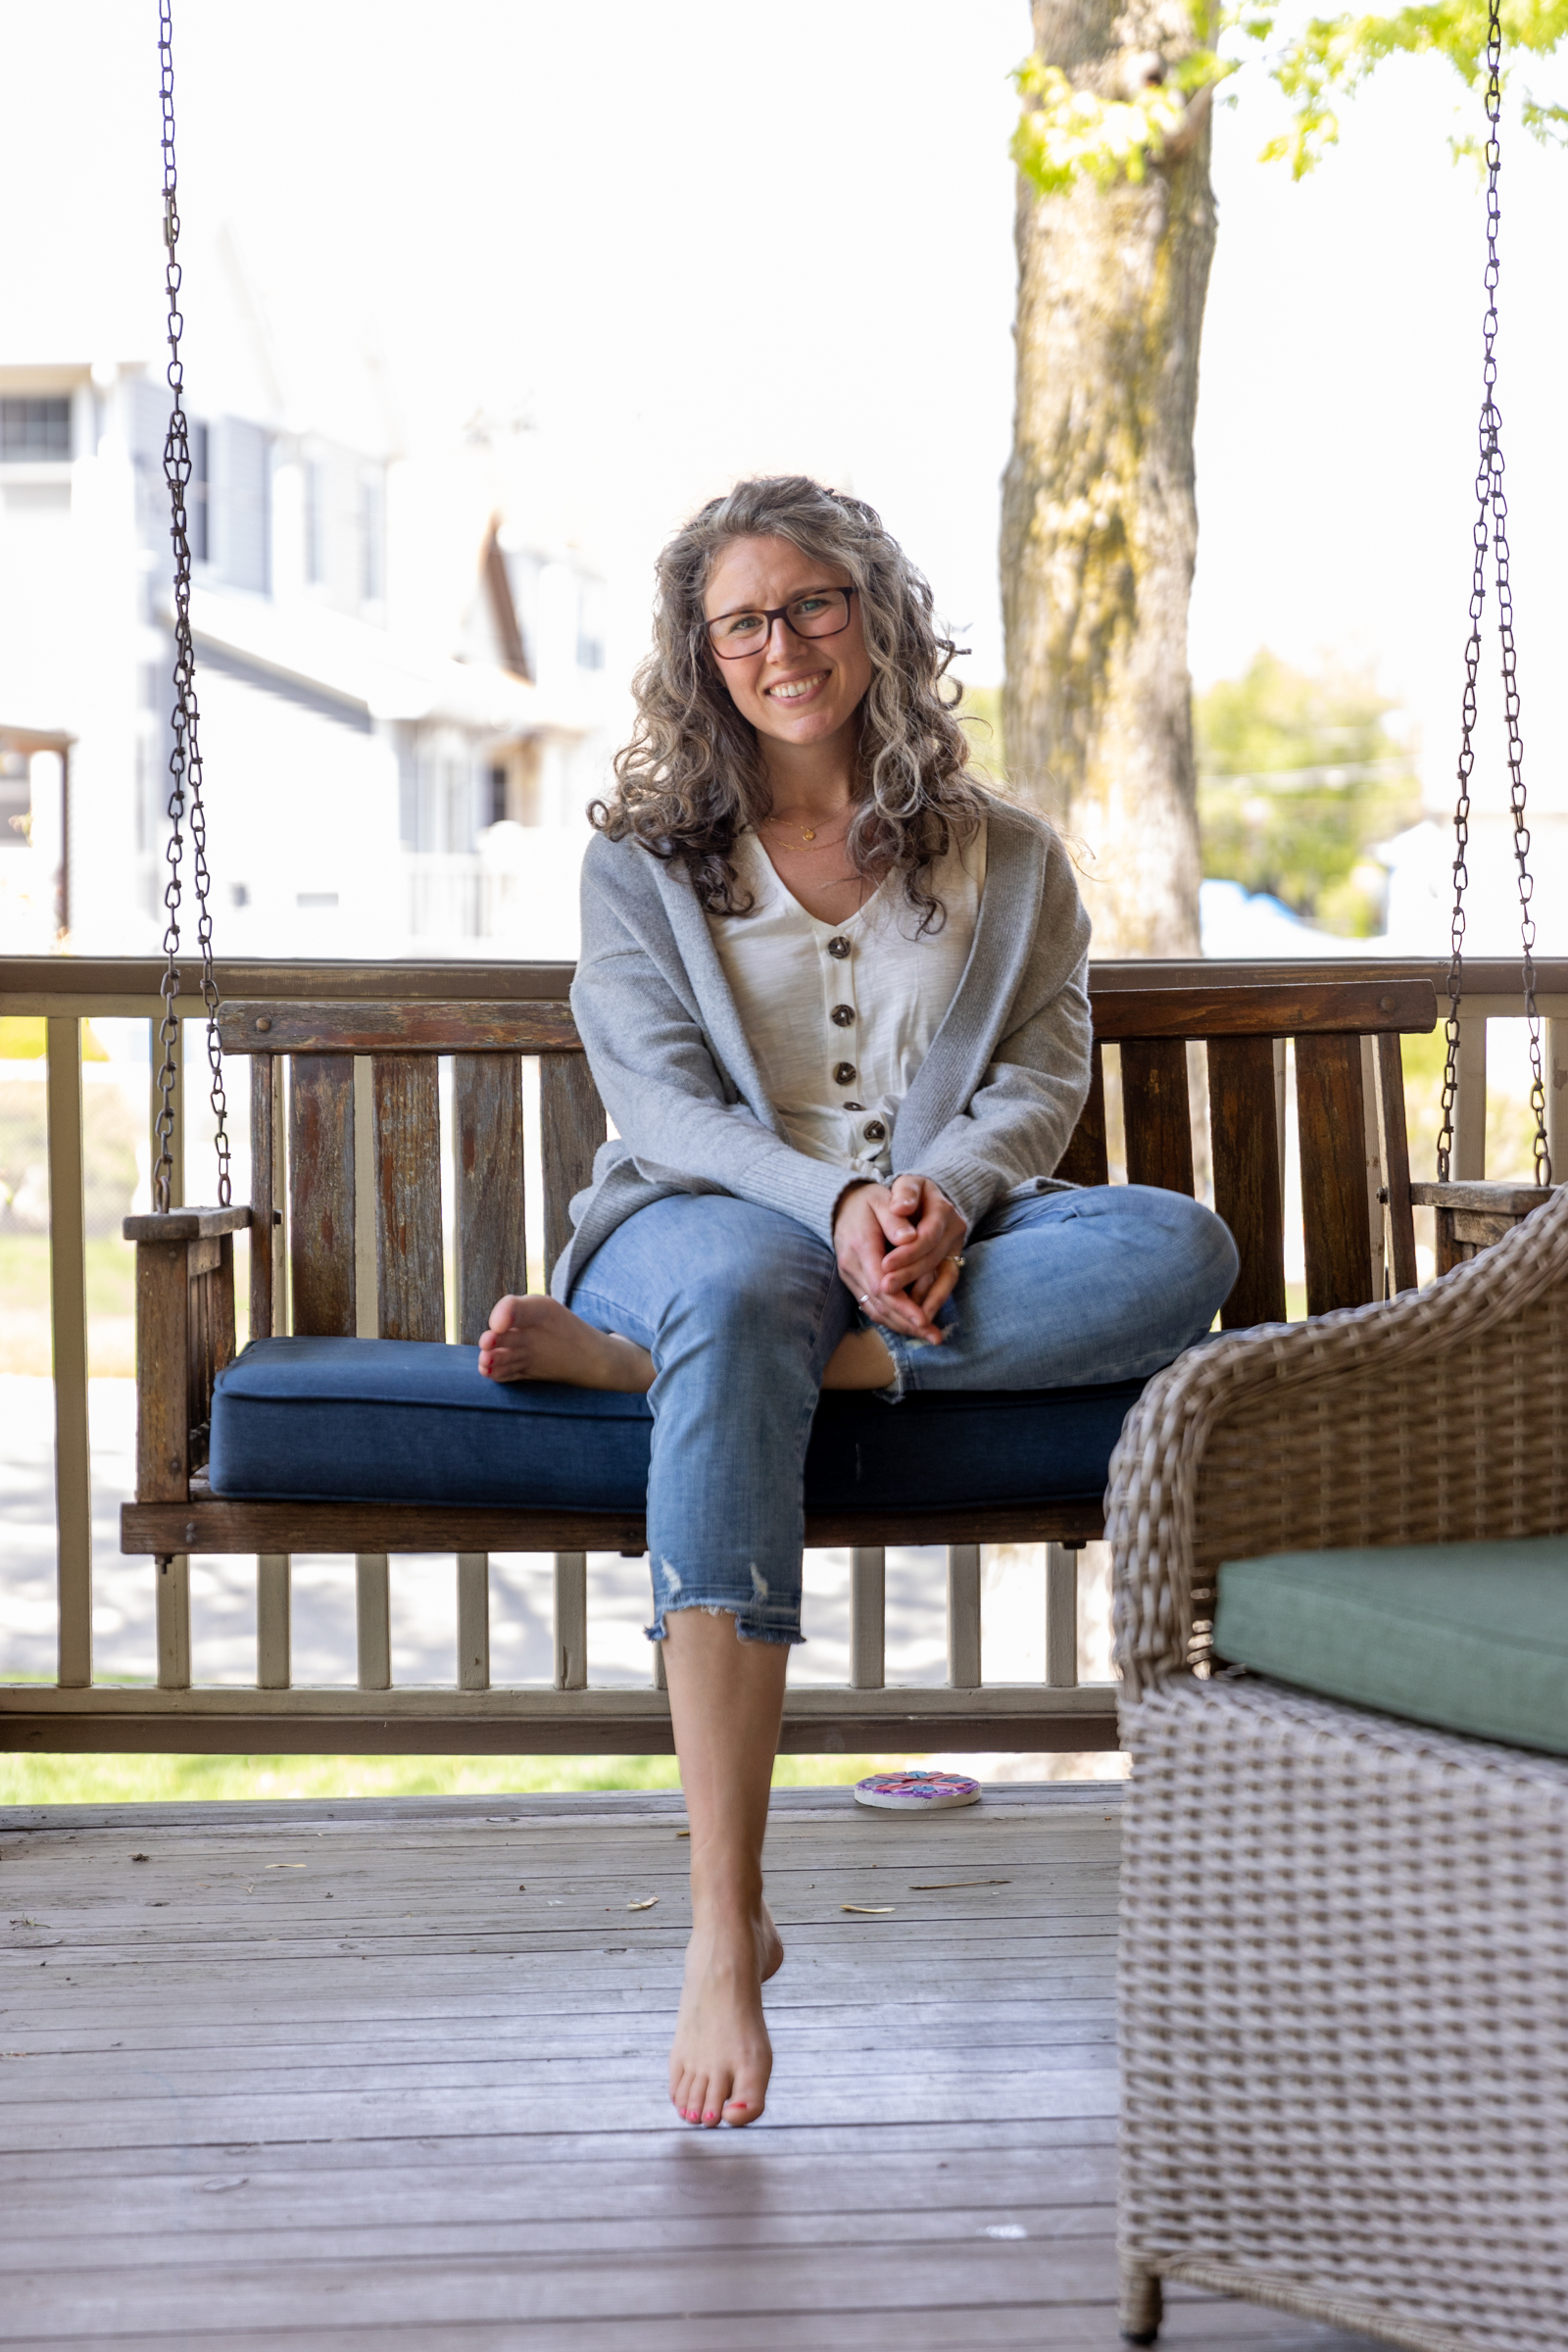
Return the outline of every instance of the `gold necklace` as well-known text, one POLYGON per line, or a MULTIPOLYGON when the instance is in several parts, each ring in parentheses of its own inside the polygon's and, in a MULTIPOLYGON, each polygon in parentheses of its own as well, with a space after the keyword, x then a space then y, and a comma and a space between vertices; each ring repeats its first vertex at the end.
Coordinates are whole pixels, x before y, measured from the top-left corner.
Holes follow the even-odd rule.
MULTIPOLYGON (((798 825, 792 820, 770 817, 763 822, 773 827, 799 831, 804 845, 817 845, 817 827, 798 825)), ((846 826, 844 833, 820 844, 822 848, 834 846, 846 839, 850 827, 846 826)))

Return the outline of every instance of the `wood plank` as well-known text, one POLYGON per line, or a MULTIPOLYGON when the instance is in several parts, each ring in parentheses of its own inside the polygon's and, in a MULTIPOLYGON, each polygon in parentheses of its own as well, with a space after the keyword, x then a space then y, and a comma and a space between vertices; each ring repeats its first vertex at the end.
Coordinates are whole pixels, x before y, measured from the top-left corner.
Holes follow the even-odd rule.
POLYGON ((555 1689, 561 1691, 575 1691, 587 1689, 587 1555, 584 1549, 559 1549, 554 1555, 553 1572, 555 1689))
POLYGON ((1397 1036, 1384 1036, 1377 1040, 1378 1098, 1388 1196, 1387 1211, 1392 1284, 1396 1293, 1419 1288, 1413 1220, 1410 1171, 1401 1050, 1397 1036))
MULTIPOLYGON (((673 1750, 665 1693, 653 1689, 433 1690, 414 1689, 253 1692, 200 1685, 186 1691, 107 1689, 67 1694, 42 1686, 0 1690, 0 1748, 67 1752, 528 1754, 669 1753, 673 1750)), ((1037 1753, 1109 1751, 1119 1744, 1113 1685, 1052 1690, 1042 1686, 988 1686, 983 1693, 940 1688, 852 1691, 808 1687, 789 1693, 780 1747, 785 1753, 820 1753, 825 1745, 879 1754, 931 1748, 1037 1753)))
POLYGON ((1456 1092, 1450 1175, 1458 1181, 1477 1182, 1486 1178, 1486 1124, 1488 1082, 1488 1020, 1467 1002, 1460 1002, 1460 1040, 1456 1072, 1456 1092))
POLYGON ((353 1001, 303 1003, 282 998, 225 1003, 220 1014, 220 1036, 224 1052, 259 1055, 495 1053, 513 1054, 580 1051, 580 1041, 564 992, 559 1000, 422 1002, 405 993, 403 967, 381 967, 379 1002, 353 1001))
POLYGON ((508 1295, 527 1292, 522 1077, 520 1061, 514 1055, 460 1054, 454 1058, 454 1138, 457 1284, 456 1326, 460 1343, 475 1345, 497 1300, 508 1295))
MULTIPOLYGON (((352 1337, 356 1333, 354 1073, 352 1055, 299 1055, 291 1063, 289 1117, 290 1199, 289 1227, 293 1332, 300 1336, 352 1337)), ((297 1550, 293 1544, 252 1547, 297 1550)))
POLYGON ((1186 1050, 1181 1038, 1128 1037, 1121 1044, 1122 1101, 1128 1182, 1193 1195, 1194 1181, 1186 1050))
POLYGON ((1355 1036, 1298 1037, 1296 1060, 1308 1313, 1314 1315, 1368 1302, 1372 1297, 1370 1229, 1366 1181, 1363 1080, 1360 1040, 1355 1036))
MULTIPOLYGON (((1446 990, 1447 957, 1434 957, 1343 956, 1326 964, 1323 959, 1169 958, 1092 961, 1088 972, 1091 997, 1160 986, 1246 991, 1255 985, 1312 986, 1348 978, 1385 990, 1393 983, 1419 979, 1446 990)), ((0 956, 0 990, 8 1009, 36 1010, 32 999, 52 995, 61 1010, 102 1012, 102 997, 127 1001, 129 1018, 156 1015, 164 962, 160 956, 0 956)), ((572 962, 456 959, 431 961, 400 960, 394 968, 401 1002, 565 1000, 575 972, 572 962)), ((385 961, 220 959, 214 969, 223 1001, 386 1001, 390 968, 385 961)), ((1518 951, 1509 956, 1465 956, 1466 998, 1520 1000, 1518 951)), ((1568 957, 1537 956, 1538 997, 1568 997, 1568 957)), ((182 995, 181 1018, 203 1019, 201 962, 189 958, 179 965, 182 995)))
POLYGON ((1323 1032, 1387 1033, 1429 1033, 1437 1022, 1437 999, 1430 979, 1322 979, 1288 981, 1267 976, 1270 967, 1245 967, 1250 976, 1240 981, 1212 978, 1196 985, 1155 985, 1146 965, 1143 986, 1097 987, 1095 969, 1091 966, 1091 1000, 1096 1037, 1107 1041, 1209 1039, 1219 1037, 1298 1035, 1323 1032))
POLYGON ((1078 1551, 1053 1543, 1046 1547, 1046 1682, 1053 1689, 1072 1688, 1078 1684, 1078 1551))
POLYGON ((949 1544, 947 1564, 948 1681, 951 1689, 974 1690, 981 1686, 981 1547, 977 1544, 949 1544))
MULTIPOLYGON (((378 973, 378 1003, 358 994, 351 1000, 311 1003, 279 997, 224 1002, 219 1020, 223 1051, 253 1054, 368 1053, 398 1049, 424 1052, 560 1053, 580 1048, 565 993, 556 1000, 429 1002, 408 994, 401 970, 378 973)), ((1255 977, 1182 985, 1158 985, 1145 965, 1142 985, 1105 988, 1092 969, 1091 998, 1097 1037, 1107 1040, 1351 1031, 1362 1034, 1429 1032, 1437 1020, 1437 999, 1430 979, 1321 978, 1303 982, 1255 977)))
POLYGON ((437 1059, 432 1056, 377 1054, 371 1060, 377 1307, 378 1336, 395 1340, 440 1342, 446 1338, 437 1059))
POLYGON ((248 1228, 252 1222, 252 1209, 248 1204, 238 1203, 225 1207, 192 1207, 124 1216, 120 1227, 123 1238, 132 1241, 190 1241, 218 1239, 248 1228))
MULTIPOLYGON (((187 1408, 189 1295, 185 1242, 142 1242, 136 1245, 137 1348, 137 1492, 140 1501, 174 1501, 184 1510, 189 1475, 189 1426, 187 1408)), ((172 1552, 183 1547, 180 1539, 147 1548, 172 1552)))
POLYGON ((157 1564, 156 1598, 156 1634, 158 1688, 163 1691, 185 1692, 191 1683, 191 1662, 188 1555, 179 1553, 160 1558, 157 1564))
POLYGON ((1065 1152, 1053 1173, 1065 1181, 1089 1187, 1100 1187, 1109 1183, 1102 1045, 1097 1036, 1092 1051, 1091 1085, 1089 1095, 1065 1152))
POLYGON ((1416 1204, 1513 1217, 1525 1216, 1552 1198, 1552 1189, 1501 1181, 1452 1182, 1445 1185, 1420 1180, 1410 1185, 1411 1198, 1416 1204))
POLYGON ((251 1062, 250 1108, 252 1248, 250 1254, 250 1331, 252 1338, 269 1337, 281 1328, 281 1302, 276 1294, 277 1253, 271 1246, 282 1175, 274 1160, 278 1102, 282 1081, 282 1064, 270 1058, 254 1057, 251 1062))
POLYGON ((852 1549, 851 1572, 851 1687, 856 1690, 880 1689, 885 1685, 886 1557, 883 1545, 860 1545, 852 1549))
MULTIPOLYGON (((51 1331, 55 1435, 55 1499, 57 1553, 57 1675, 62 1685, 87 1687, 92 1677, 92 1548, 89 1431, 80 1024, 76 1018, 52 1017, 46 1025, 46 1090, 51 1331)), ((151 1491, 165 1494, 172 1490, 164 1485, 151 1491)))
POLYGON ((545 1279, 548 1288, 556 1263, 572 1237, 568 1200, 592 1181, 594 1155, 608 1134, 608 1123, 584 1054, 549 1054, 540 1063, 541 1141, 545 1202, 545 1279))
POLYGON ((457 1638, 459 1689, 467 1691, 489 1689, 491 1683, 489 1563, 487 1552, 460 1553, 457 1559, 457 1638))
POLYGON ((359 1552, 356 1556, 356 1643, 358 1682, 361 1691, 384 1694, 391 1690, 391 1661, 389 1561, 385 1553, 359 1552))
MULTIPOLYGON (((389 1552, 586 1550, 639 1553, 648 1547, 642 1513, 396 1503, 201 1499, 128 1503, 122 1510, 122 1549, 132 1554, 185 1546, 213 1552, 350 1552, 367 1547, 389 1552)), ((1099 1497, 1033 1504, 977 1504, 918 1510, 812 1512, 807 1518, 808 1546, 1100 1540, 1105 1531, 1099 1497)))
POLYGON ((257 1639, 257 1684, 260 1690, 287 1689, 291 1682, 291 1561, 286 1553, 260 1553, 258 1558, 257 1639))
POLYGON ((1261 1036, 1211 1040, 1208 1046, 1209 1107, 1216 1211, 1230 1229, 1242 1261, 1237 1282, 1221 1308, 1221 1326, 1227 1330, 1286 1319, 1284 1230, 1280 1162, 1276 1134, 1274 1040, 1261 1036))

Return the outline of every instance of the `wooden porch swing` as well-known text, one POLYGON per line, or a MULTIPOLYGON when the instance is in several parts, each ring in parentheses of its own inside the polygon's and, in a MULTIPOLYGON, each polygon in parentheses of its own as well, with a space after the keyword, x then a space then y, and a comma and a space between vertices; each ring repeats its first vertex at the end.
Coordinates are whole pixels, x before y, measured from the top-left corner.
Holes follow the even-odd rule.
MULTIPOLYGON (((261 1686, 288 1686, 288 1555, 305 1551, 357 1555, 363 1690, 389 1690, 388 1555, 444 1551, 459 1558, 459 1689, 427 1719, 348 1706, 355 1693, 291 1692, 303 1705, 259 1725, 256 1706, 178 1713, 139 1743, 207 1748, 404 1746, 514 1750, 668 1748, 667 1709, 658 1691, 591 1690, 586 1684, 586 1557, 589 1549, 640 1555, 647 1544, 640 1503, 594 1495, 541 1502, 214 1494, 207 1467, 216 1385, 235 1353, 234 1233, 250 1229, 250 1338, 279 1344, 328 1340, 445 1344, 439 1057, 451 1055, 457 1345, 472 1347, 497 1297, 527 1288, 523 1060, 538 1057, 545 1282, 569 1235, 568 1199, 586 1183, 607 1123, 565 999, 568 966, 514 966, 506 992, 452 997, 428 978, 366 1003, 292 994, 286 965, 271 997, 220 1004, 212 956, 184 498, 191 471, 182 392, 170 0, 161 0, 166 229, 172 410, 164 458, 171 498, 176 654, 160 1141, 152 1213, 124 1221, 137 1250, 137 1494, 123 1511, 122 1549, 157 1557, 161 1684, 189 1686, 186 1564, 192 1551, 259 1555, 261 1686), (182 833, 189 823, 219 1155, 219 1205, 172 1207, 182 833), (490 1690, 486 1560, 493 1549, 556 1555, 554 1690, 490 1690), (252 1198, 230 1201, 222 1055, 249 1057, 252 1198), (367 1313, 365 1209, 373 1199, 373 1322, 367 1313)), ((1242 1271, 1220 1318, 1228 1331, 1285 1318, 1286 1048, 1294 1058, 1309 1315, 1357 1307, 1417 1286, 1413 1204, 1438 1206, 1441 1270, 1544 1200, 1550 1172, 1541 1126, 1537 1187, 1410 1183, 1399 1038, 1433 1030, 1438 1001, 1430 978, 1319 979, 1187 965, 1109 964, 1092 968, 1093 1091, 1058 1174, 1091 1186, 1109 1181, 1103 1047, 1117 1047, 1127 1180, 1194 1193, 1189 1048, 1204 1049, 1214 1204, 1236 1238, 1242 1271)), ((1052 1397, 973 1399, 995 1412, 1034 1410, 1018 1446, 1045 1466, 1034 1492, 934 1492, 912 1502, 808 1492, 807 1544, 853 1547, 851 1687, 791 1693, 786 1747, 924 1745, 1083 1749, 1116 1744, 1114 1690, 1076 1688, 1073 1554, 1102 1534, 1104 1465, 1130 1396, 1092 1391, 1105 1422, 1092 1474, 1052 1469, 1052 1397), (989 1690, 979 1703, 980 1546, 990 1542, 1048 1544, 1048 1683, 989 1690), (950 1690, 933 1693, 884 1686, 883 1550, 891 1543, 948 1545, 950 1690)), ((1457 1066, 1464 840, 1478 637, 1469 649, 1441 1179, 1446 1179, 1457 1066)), ((1514 697, 1509 709, 1517 823, 1524 824, 1514 697)), ((1527 903, 1525 992, 1534 1011, 1527 903)))

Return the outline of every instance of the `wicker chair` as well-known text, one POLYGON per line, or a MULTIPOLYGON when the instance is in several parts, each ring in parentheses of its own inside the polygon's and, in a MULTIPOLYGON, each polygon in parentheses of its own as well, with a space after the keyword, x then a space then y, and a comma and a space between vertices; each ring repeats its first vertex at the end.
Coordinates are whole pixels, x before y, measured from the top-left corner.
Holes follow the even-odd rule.
POLYGON ((1210 1639, 1220 1562, 1281 1551, 1568 1532, 1568 1188, 1481 1256, 1393 1302, 1226 1337, 1190 1352, 1145 1390, 1113 1457, 1107 1500, 1124 1742, 1135 1759, 1124 1860, 1121 2034, 1123 2065, 1122 2330, 1135 2343, 1155 2339, 1163 2279, 1182 2280, 1432 2352, 1514 2352, 1568 2343, 1568 1761, 1400 1722, 1214 1664, 1210 1639))

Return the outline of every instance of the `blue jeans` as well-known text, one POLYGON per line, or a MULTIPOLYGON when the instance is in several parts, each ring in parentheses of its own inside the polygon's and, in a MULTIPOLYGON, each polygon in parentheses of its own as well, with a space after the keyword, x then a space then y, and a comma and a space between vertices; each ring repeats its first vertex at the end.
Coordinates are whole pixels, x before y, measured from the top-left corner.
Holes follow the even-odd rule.
MULTIPOLYGON (((639 1342, 655 1360, 648 1525, 656 1615, 650 1638, 663 1639, 667 1611, 692 1606, 734 1613, 741 1639, 799 1642, 806 1452, 825 1367, 842 1338, 861 1321, 830 1249, 792 1217, 722 1195, 673 1196, 635 1212, 590 1258, 573 1288, 570 1306, 589 1323, 639 1342)), ((936 1348, 882 1332, 897 1372, 889 1402, 910 1390, 1070 1388, 1147 1378, 1203 1335, 1235 1280, 1239 1259, 1226 1227, 1185 1195, 1120 1185, 1028 1196, 994 1212, 970 1236, 957 1291, 937 1318, 949 1336, 936 1348)))

